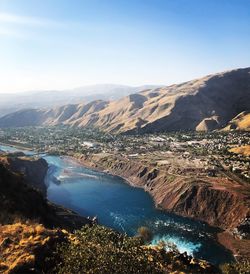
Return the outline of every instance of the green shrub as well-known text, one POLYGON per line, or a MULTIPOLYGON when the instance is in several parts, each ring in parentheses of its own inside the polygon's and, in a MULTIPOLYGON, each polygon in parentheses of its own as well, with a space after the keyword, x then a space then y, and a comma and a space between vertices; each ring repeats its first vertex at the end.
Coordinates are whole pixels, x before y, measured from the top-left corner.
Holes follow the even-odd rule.
POLYGON ((216 274, 221 273, 217 268, 204 261, 194 259, 186 254, 179 254, 175 246, 170 245, 171 249, 168 253, 164 249, 169 243, 163 243, 157 246, 152 247, 144 245, 144 240, 140 237, 129 237, 125 234, 121 234, 111 229, 96 225, 91 227, 86 226, 72 234, 69 235, 68 242, 63 243, 58 246, 56 251, 53 256, 48 257, 48 263, 57 265, 53 273, 60 274, 137 274, 179 273, 201 273, 206 274, 211 273, 216 274))
POLYGON ((96 226, 90 227, 86 226, 75 233, 75 239, 69 243, 65 243, 59 246, 56 256, 60 256, 59 260, 60 262, 55 270, 56 273, 63 274, 90 273, 106 274, 115 273, 163 273, 163 267, 165 252, 161 252, 148 248, 142 246, 142 240, 139 238, 133 238, 123 234, 118 233, 110 229, 100 226, 96 226))

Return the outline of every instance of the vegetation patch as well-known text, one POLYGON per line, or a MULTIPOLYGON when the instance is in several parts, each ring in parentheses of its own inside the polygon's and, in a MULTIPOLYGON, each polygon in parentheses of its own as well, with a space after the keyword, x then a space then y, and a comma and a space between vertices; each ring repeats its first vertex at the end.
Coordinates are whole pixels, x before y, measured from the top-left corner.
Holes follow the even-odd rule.
POLYGON ((212 266, 207 262, 194 259, 186 254, 181 254, 174 250, 166 252, 163 244, 153 247, 145 245, 144 239, 147 241, 151 235, 147 229, 143 228, 139 230, 140 234, 136 237, 129 237, 125 234, 121 234, 107 228, 100 226, 85 226, 80 230, 76 231, 70 242, 59 245, 55 255, 59 262, 54 271, 60 274, 87 273, 141 273, 145 274, 154 273, 169 273, 176 271, 175 273, 218 273, 218 269, 212 266))

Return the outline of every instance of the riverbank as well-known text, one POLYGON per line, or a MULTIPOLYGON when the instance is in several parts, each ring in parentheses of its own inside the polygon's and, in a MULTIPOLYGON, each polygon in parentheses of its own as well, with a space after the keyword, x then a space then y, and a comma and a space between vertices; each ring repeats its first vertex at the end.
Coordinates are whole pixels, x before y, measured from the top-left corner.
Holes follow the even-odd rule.
MULTIPOLYGON (((218 183, 220 178, 208 178, 199 178, 186 179, 171 176, 162 170, 155 166, 147 166, 143 165, 139 162, 129 161, 125 159, 119 159, 112 155, 98 154, 100 155, 83 155, 74 157, 79 163, 86 167, 121 177, 129 184, 135 187, 139 187, 150 193, 157 207, 172 213, 206 222, 210 225, 221 229, 225 231, 218 234, 218 242, 233 253, 236 259, 243 258, 248 258, 249 254, 245 251, 250 247, 250 241, 241 239, 240 231, 235 233, 237 229, 248 216, 249 212, 249 207, 243 203, 245 197, 242 193, 241 188, 238 192, 235 184, 229 185, 228 189, 218 183), (230 235, 230 237, 226 237, 223 235, 230 235), (244 248, 242 245, 244 241, 244 248)), ((225 178, 221 178, 221 182, 225 183, 225 178)))
POLYGON ((8 201, 4 206, 3 212, 1 212, 2 216, 4 211, 9 206, 13 207, 8 214, 6 212, 7 219, 11 220, 12 213, 18 220, 18 218, 22 219, 29 218, 37 220, 40 218, 43 223, 49 227, 56 227, 65 228, 72 231, 76 229, 80 229, 83 225, 87 224, 92 225, 93 221, 89 218, 81 216, 75 212, 62 206, 52 203, 47 200, 47 185, 45 184, 45 180, 49 167, 47 161, 42 158, 37 158, 23 156, 24 154, 20 156, 10 157, 4 154, 0 156, 0 167, 2 167, 2 175, 0 171, 0 184, 6 182, 6 185, 1 192, 3 202, 6 198, 8 201), (8 175, 7 180, 5 176, 6 176, 5 171, 8 175))
POLYGON ((30 147, 25 146, 20 144, 21 143, 12 143, 14 142, 10 143, 6 143, 0 142, 0 145, 14 147, 12 148, 17 148, 22 150, 33 151, 34 153, 34 149, 33 149, 30 147))
MULTIPOLYGON (((166 209, 162 204, 158 203, 156 199, 158 196, 154 196, 155 192, 158 195, 159 193, 166 196, 166 189, 164 189, 164 186, 170 184, 171 187, 173 183, 175 183, 172 176, 171 178, 173 181, 165 182, 163 174, 154 166, 142 166, 140 162, 135 162, 130 160, 128 163, 125 163, 123 159, 119 159, 115 160, 112 155, 100 155, 99 154, 100 158, 91 158, 95 155, 82 155, 79 157, 70 157, 68 158, 78 162, 79 164, 98 171, 107 172, 113 175, 121 177, 126 180, 127 183, 134 187, 139 187, 150 193, 155 203, 155 206, 164 210, 186 217, 193 218, 189 215, 184 215, 175 211, 170 209, 166 209), (108 157, 108 160, 103 158, 108 157)), ((223 241, 218 237, 219 242, 229 249, 233 251, 234 255, 237 255, 235 251, 231 249, 227 242, 223 241)), ((175 187, 179 187, 186 181, 182 180, 177 182, 179 184, 174 184, 175 187)), ((176 203, 178 202, 176 197, 174 195, 179 193, 174 192, 172 197, 169 197, 169 199, 175 199, 176 203)), ((183 193, 185 193, 185 189, 182 189, 183 193)), ((200 220, 197 216, 195 219, 200 220)), ((210 208, 209 210, 214 210, 210 208)))
POLYGON ((245 239, 241 239, 238 237, 237 237, 226 231, 219 233, 217 235, 218 242, 220 243, 234 254, 236 261, 240 261, 242 260, 249 259, 250 257, 249 240, 245 239))
POLYGON ((53 202, 75 210, 82 215, 97 216, 99 223, 131 236, 137 235, 138 228, 144 226, 148 227, 153 235, 152 244, 156 244, 161 240, 167 243, 170 242, 177 246, 181 253, 185 252, 189 255, 199 259, 204 259, 214 264, 219 265, 224 263, 233 261, 233 255, 216 241, 216 233, 218 230, 199 221, 186 218, 161 210, 156 209, 154 202, 151 196, 141 188, 137 187, 132 187, 118 176, 113 176, 104 172, 99 172, 97 169, 84 167, 80 162, 68 157, 46 156, 45 159, 55 168, 51 175, 50 181, 53 182, 53 177, 57 178, 61 181, 55 184, 51 183, 48 189, 48 199, 53 202))

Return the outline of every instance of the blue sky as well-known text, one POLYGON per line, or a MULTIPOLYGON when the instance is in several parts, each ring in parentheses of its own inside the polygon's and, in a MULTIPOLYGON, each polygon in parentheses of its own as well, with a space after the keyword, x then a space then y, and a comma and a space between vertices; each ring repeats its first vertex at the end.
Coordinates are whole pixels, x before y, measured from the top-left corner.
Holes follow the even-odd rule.
POLYGON ((0 93, 30 90, 57 89, 65 89, 85 85, 103 83, 112 83, 132 85, 157 84, 171 84, 193 79, 208 74, 235 68, 250 66, 250 0, 96 0, 0 0, 0 93))

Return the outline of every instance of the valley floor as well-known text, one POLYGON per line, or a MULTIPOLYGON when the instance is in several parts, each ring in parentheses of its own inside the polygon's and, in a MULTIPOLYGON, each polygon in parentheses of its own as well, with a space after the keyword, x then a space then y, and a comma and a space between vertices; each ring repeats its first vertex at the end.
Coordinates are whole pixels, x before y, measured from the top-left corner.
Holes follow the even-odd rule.
POLYGON ((155 135, 117 136, 89 130, 74 129, 65 127, 41 128, 32 127, 15 130, 4 130, 0 141, 8 140, 11 144, 16 145, 17 140, 25 142, 21 146, 30 147, 31 143, 34 150, 52 154, 72 156, 86 166, 113 174, 124 178, 132 185, 142 188, 151 194, 157 207, 182 216, 201 220, 215 227, 221 228, 225 233, 219 234, 218 238, 221 243, 233 252, 236 257, 249 257, 247 250, 250 250, 249 222, 250 194, 249 171, 250 155, 236 154, 242 150, 242 145, 249 144, 250 134, 246 132, 212 133, 196 133, 192 132, 180 133, 166 133, 155 135))

